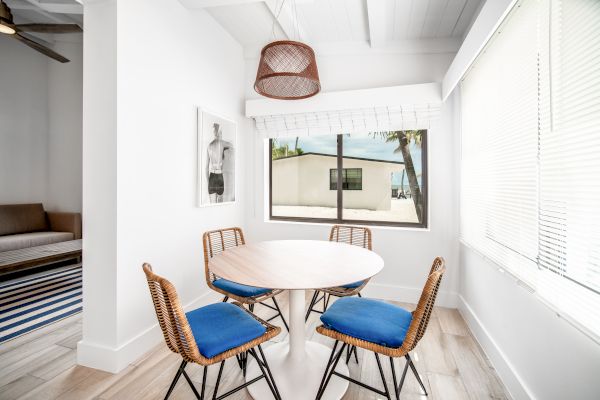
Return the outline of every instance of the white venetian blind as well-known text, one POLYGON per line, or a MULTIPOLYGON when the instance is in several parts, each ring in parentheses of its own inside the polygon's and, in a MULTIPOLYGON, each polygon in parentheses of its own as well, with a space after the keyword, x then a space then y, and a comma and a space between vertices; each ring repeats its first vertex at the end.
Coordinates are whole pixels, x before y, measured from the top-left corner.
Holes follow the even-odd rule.
POLYGON ((595 334, 600 334, 600 0, 552 0, 549 9, 549 37, 549 46, 543 45, 540 50, 541 64, 549 66, 541 81, 541 116, 540 145, 539 276, 537 288, 539 294, 554 305, 562 313, 591 329, 595 334))
POLYGON ((544 302, 597 339, 600 333, 600 0, 523 0, 517 4, 461 83, 462 107, 461 237, 464 241, 530 285, 544 302))
POLYGON ((461 203, 461 236, 464 241, 527 282, 531 282, 536 271, 537 243, 537 178, 538 84, 537 33, 539 4, 535 1, 529 1, 515 8, 469 71, 461 85, 462 106, 461 203))

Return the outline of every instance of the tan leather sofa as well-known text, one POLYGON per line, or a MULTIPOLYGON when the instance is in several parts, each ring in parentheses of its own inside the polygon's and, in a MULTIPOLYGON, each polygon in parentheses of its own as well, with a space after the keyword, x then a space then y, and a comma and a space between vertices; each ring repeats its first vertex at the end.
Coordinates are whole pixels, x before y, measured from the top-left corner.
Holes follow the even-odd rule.
POLYGON ((42 203, 36 204, 26 204, 0 205, 0 252, 25 248, 77 239, 81 239, 81 213, 51 212, 45 212, 42 203))

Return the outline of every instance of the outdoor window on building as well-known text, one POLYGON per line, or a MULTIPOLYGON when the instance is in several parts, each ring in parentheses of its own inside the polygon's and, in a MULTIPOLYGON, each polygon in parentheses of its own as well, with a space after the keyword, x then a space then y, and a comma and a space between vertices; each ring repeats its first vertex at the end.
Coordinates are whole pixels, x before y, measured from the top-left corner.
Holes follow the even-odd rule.
MULTIPOLYGON (((362 190, 362 168, 342 168, 342 190, 362 190)), ((330 190, 337 190, 337 169, 330 169, 330 190)))

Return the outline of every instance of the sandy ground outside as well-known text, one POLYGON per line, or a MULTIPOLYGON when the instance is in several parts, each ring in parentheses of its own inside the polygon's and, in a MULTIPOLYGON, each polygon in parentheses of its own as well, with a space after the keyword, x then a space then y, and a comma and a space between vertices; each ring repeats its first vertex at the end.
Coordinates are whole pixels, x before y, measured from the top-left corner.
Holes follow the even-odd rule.
MULTIPOLYGON (((383 221, 390 222, 410 222, 419 223, 416 212, 412 199, 392 199, 391 204, 391 209, 378 211, 363 209, 343 209, 343 219, 354 220, 383 221)), ((337 208, 329 207, 303 206, 292 206, 272 205, 272 212, 273 216, 303 217, 310 218, 330 218, 335 219, 337 215, 337 208)))

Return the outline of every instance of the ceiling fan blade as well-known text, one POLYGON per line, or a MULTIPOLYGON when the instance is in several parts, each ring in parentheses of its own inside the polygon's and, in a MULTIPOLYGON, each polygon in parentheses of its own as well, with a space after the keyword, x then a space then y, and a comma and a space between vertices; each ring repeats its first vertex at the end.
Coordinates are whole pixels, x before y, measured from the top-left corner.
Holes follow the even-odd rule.
POLYGON ((17 33, 18 34, 10 35, 15 39, 45 55, 58 61, 62 63, 70 62, 70 60, 57 53, 50 49, 40 44, 17 33))
POLYGON ((82 29, 76 24, 46 24, 32 23, 30 24, 24 24, 16 25, 16 30, 24 32, 50 33, 58 34, 63 33, 75 33, 82 32, 82 29))

